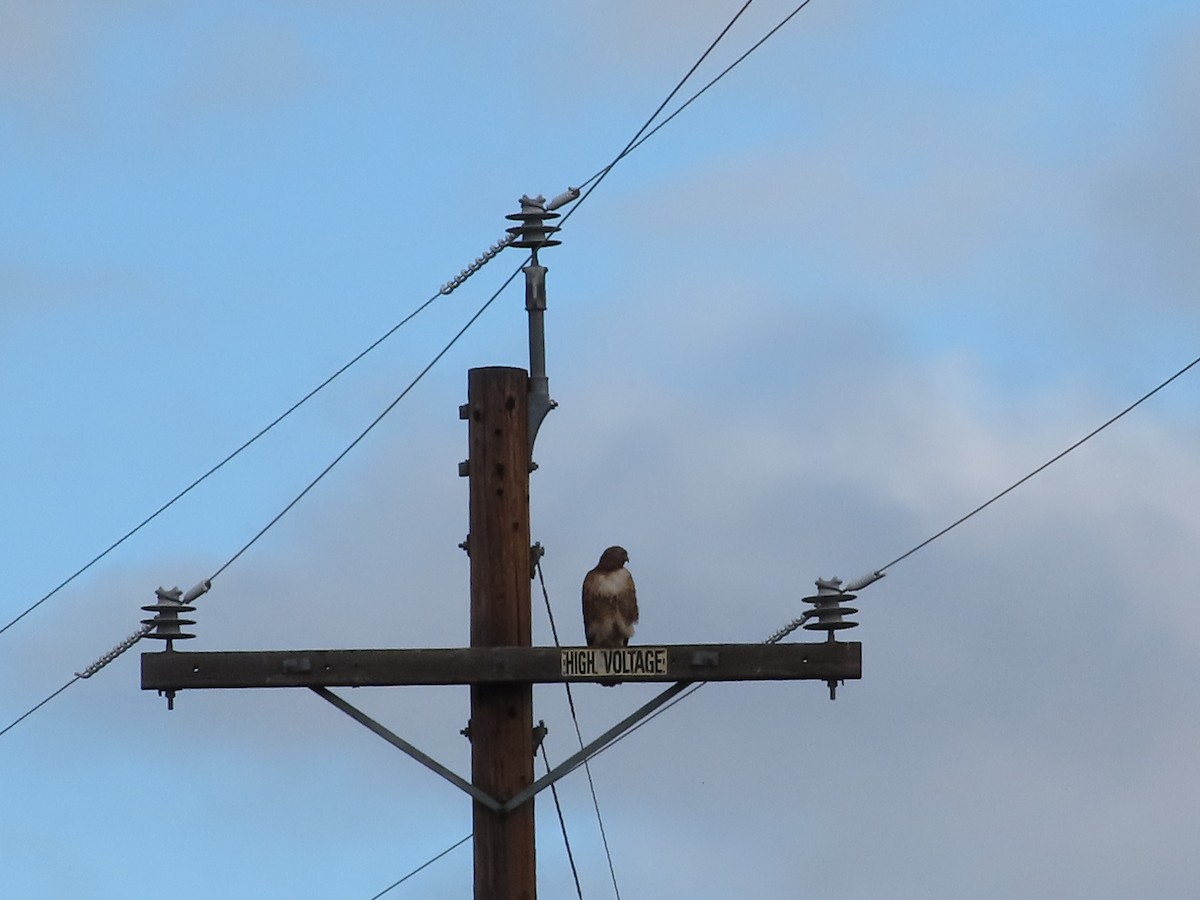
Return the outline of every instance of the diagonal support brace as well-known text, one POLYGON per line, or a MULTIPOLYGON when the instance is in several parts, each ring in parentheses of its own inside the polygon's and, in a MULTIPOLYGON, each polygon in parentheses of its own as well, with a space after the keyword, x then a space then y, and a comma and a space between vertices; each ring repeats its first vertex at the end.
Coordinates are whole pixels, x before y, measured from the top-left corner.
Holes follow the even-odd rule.
POLYGON ((505 811, 503 805, 488 794, 467 781, 379 723, 366 714, 326 688, 318 686, 311 686, 312 691, 391 744, 468 794, 486 807, 497 812, 505 811))
POLYGON ((696 682, 680 681, 662 692, 602 734, 545 775, 501 805, 501 812, 509 813, 531 799, 537 794, 570 773, 618 739, 640 721, 696 682))

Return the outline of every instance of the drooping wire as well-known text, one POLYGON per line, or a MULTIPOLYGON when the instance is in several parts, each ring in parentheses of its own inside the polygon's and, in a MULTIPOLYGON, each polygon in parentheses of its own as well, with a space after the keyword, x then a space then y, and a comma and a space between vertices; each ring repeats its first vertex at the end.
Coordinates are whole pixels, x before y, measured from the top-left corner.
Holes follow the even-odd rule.
POLYGON ((349 369, 360 361, 428 307, 440 296, 439 292, 423 302, 401 320, 242 444, 164 503, 153 512, 6 624, 0 630, 2 634, 70 584, 119 547, 265 435, 349 369))
MULTIPOLYGON (((588 761, 584 760, 583 765, 588 783, 609 870, 611 880, 616 898, 620 900, 620 893, 611 851, 606 832, 595 785, 588 761)), ((561 646, 546 585, 539 558, 537 565, 537 572, 555 645, 560 648, 561 646)), ((564 682, 570 712, 580 749, 585 748, 570 683, 564 682)))
MULTIPOLYGON (((575 862, 557 789, 556 783, 551 783, 550 787, 562 834, 568 859, 579 900, 584 900, 578 872, 575 862)), ((551 772, 552 768, 548 760, 543 739, 540 748, 547 775, 551 772)))
MULTIPOLYGON (((804 0, 798 6, 758 41, 665 118, 652 128, 634 139, 612 163, 598 171, 578 186, 585 189, 592 181, 605 175, 617 161, 633 152, 674 119, 757 50, 779 31, 805 7, 812 1, 804 0)), ((655 115, 662 111, 661 107, 655 115)), ((745 6, 739 14, 745 10, 745 6)))
POLYGON ((882 573, 940 538, 967 521, 1051 466, 1116 422, 1196 366, 1200 364, 1200 356, 1189 363, 1111 418, 1032 471, 952 523, 883 566, 875 570, 876 575, 882 573))
POLYGON ((447 855, 458 847, 470 840, 473 836, 473 831, 466 836, 428 860, 389 886, 372 897, 370 900, 378 900, 382 897, 432 864, 447 855))

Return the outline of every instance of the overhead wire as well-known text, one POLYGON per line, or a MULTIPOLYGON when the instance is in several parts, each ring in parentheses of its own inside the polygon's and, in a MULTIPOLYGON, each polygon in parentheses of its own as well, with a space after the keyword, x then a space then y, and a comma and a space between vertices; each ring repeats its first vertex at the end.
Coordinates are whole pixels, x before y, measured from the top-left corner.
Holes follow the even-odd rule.
POLYGON ((1024 476, 950 524, 878 569, 874 570, 875 574, 882 573, 939 539, 1033 478, 1090 440, 1165 388, 1200 363, 1200 357, 1197 357, 1158 385, 1099 426, 1024 476))
POLYGON ((77 674, 75 676, 44 699, 36 704, 10 723, 0 730, 1 737, 17 725, 36 712, 70 687, 83 676, 77 674))
MULTIPOLYGON (((595 758, 676 705, 711 682, 700 681, 693 683, 684 689, 680 694, 608 743, 597 749, 591 758, 595 758)), ((761 643, 768 644, 773 644, 777 643, 802 625, 814 615, 813 611, 809 611, 794 619, 786 625, 779 629, 761 643)), ((670 691, 677 688, 678 684, 666 690, 670 691)))
MULTIPOLYGON (((616 159, 606 167, 599 170, 588 179, 580 184, 579 188, 584 188, 597 178, 603 177, 612 166, 623 157, 633 152, 679 115, 756 51, 787 24, 793 18, 812 1, 804 0, 797 7, 753 45, 654 127, 635 137, 616 159)), ((746 10, 744 6, 737 16, 746 10)), ((665 101, 659 111, 667 105, 665 101)))
MULTIPOLYGON (((579 900, 583 900, 583 894, 578 871, 575 861, 557 788, 557 784, 551 783, 550 787, 571 871, 579 900)), ((539 745, 545 769, 548 774, 553 770, 548 758, 543 740, 539 745)))
MULTIPOLYGON (((968 513, 882 567, 874 571, 874 575, 881 575, 887 569, 918 552, 1022 485, 1096 436, 1168 386, 1186 373, 1200 364, 1200 357, 1197 357, 1090 432, 968 513)), ((710 682, 696 682, 688 688, 628 730, 595 751, 589 759, 595 758, 693 694, 710 682)), ((773 633, 764 643, 776 643, 802 625, 812 613, 806 613, 773 633)))
POLYGON ((474 324, 513 281, 522 268, 517 268, 502 283, 487 300, 450 340, 410 382, 345 449, 340 452, 307 486, 231 557, 210 576, 209 581, 214 580, 247 551, 293 508, 336 466, 383 421, 386 416, 401 402, 474 324))
MULTIPOLYGON (((433 295, 411 313, 399 323, 375 341, 361 353, 333 374, 315 389, 314 389, 291 408, 290 408, 269 425, 249 440, 237 450, 230 454, 226 459, 219 463, 207 473, 203 475, 166 504, 149 516, 141 523, 109 547, 72 575, 41 599, 36 602, 5 626, 4 629, 0 629, 0 634, 9 628, 14 624, 48 600, 55 594, 72 582, 76 578, 94 565, 122 544, 129 538, 152 521, 159 515, 184 496, 203 481, 210 475, 215 473, 217 469, 221 468, 234 457, 244 450, 267 432, 285 418, 297 408, 301 406, 310 398, 322 389, 350 367, 360 360, 364 356, 393 334, 411 319, 427 307, 431 305, 434 300, 448 292, 444 288, 438 290, 438 293, 433 295)), ((685 75, 676 85, 666 97, 659 105, 634 135, 619 153, 604 169, 592 176, 588 181, 591 185, 581 195, 577 197, 576 202, 568 212, 563 216, 562 221, 564 223, 568 220, 596 188, 600 186, 600 182, 604 180, 620 160, 629 155, 636 145, 643 143, 643 137, 649 137, 647 132, 654 121, 678 93, 702 64, 713 50, 728 33, 732 27, 742 15, 754 0, 746 0, 733 17, 725 26, 725 27, 715 39, 701 55, 699 59, 689 69, 685 75)), ((300 492, 299 496, 294 499, 261 530, 244 546, 216 571, 214 575, 210 576, 209 581, 219 575, 231 565, 239 558, 269 530, 291 509, 321 480, 329 473, 331 469, 359 443, 362 438, 376 426, 404 395, 402 395, 380 414, 378 419, 368 426, 366 431, 361 433, 347 449, 333 461, 309 484, 300 492)), ((424 375, 454 344, 479 317, 499 294, 516 276, 524 266, 519 266, 512 273, 500 288, 484 306, 480 310, 467 324, 436 357, 430 365, 425 368, 414 381, 414 383, 409 385, 404 394, 406 394, 424 375)), ((69 686, 84 676, 77 675, 75 678, 41 702, 24 714, 18 719, 6 727, 4 731, 0 731, 0 734, 3 734, 19 722, 23 720, 57 696, 69 686)), ((127 639, 125 643, 129 646, 137 642, 138 638, 142 637, 149 632, 149 628, 144 628, 127 639)), ((476 265, 474 271, 478 271, 479 266, 493 255, 482 257, 475 262, 480 264, 476 265)), ((751 48, 751 53, 757 46, 761 46, 762 40, 756 44, 755 48, 751 48)), ((89 670, 97 670, 98 667, 94 664, 89 670)), ((680 109, 670 117, 672 118, 683 110, 680 109)), ((546 240, 550 239, 550 235, 547 234, 546 240)), ((107 661, 113 661, 109 659, 103 664, 107 666, 107 661)), ((778 25, 772 32, 773 35, 774 30, 778 30, 778 25)), ((741 57, 744 59, 748 52, 741 57)), ((656 127, 654 131, 659 131, 656 127)), ((792 16, 795 16, 793 11, 792 16)))
POLYGON ((754 0, 747 0, 736 13, 645 122, 612 161, 580 185, 588 187, 575 205, 563 218, 563 223, 567 220, 608 175, 617 164, 631 152, 654 122, 728 33, 733 26, 749 7, 754 0))
POLYGON ((405 882, 435 862, 441 859, 460 846, 470 840, 474 836, 472 832, 434 856, 374 896, 369 900, 377 900, 405 882))
MULTIPOLYGON (((136 525, 0 628, 2 634, 72 583, 256 442, 346 371, 375 349, 436 300, 449 292, 444 287, 417 307, 408 315, 224 458, 185 487, 136 525)), ((587 188, 580 201, 586 198, 620 160, 627 156, 671 121, 754 52, 812 0, 805 0, 769 32, 656 126, 650 126, 754 0, 747 0, 713 42, 629 142, 611 162, 580 184, 580 188, 587 188)), ((471 273, 496 254, 492 253, 480 258, 471 273)), ((563 223, 579 208, 577 204, 563 216, 563 223)))
POLYGON ((2 634, 61 591, 123 544, 273 429, 349 369, 360 361, 432 304, 441 295, 440 291, 419 305, 411 312, 247 440, 160 506, 149 515, 31 605, 0 628, 2 634))
MULTIPOLYGON (((409 872, 404 876, 373 896, 369 900, 378 900, 394 889, 472 838, 473 831, 409 872)), ((578 872, 569 840, 564 817, 556 787, 551 785, 553 797, 578 897, 582 900, 583 895, 578 872)), ((543 743, 540 749, 547 771, 551 769, 543 743)))
MULTIPOLYGON (((603 845, 615 897, 619 900, 621 896, 612 855, 593 777, 588 761, 584 759, 583 764, 603 845)), ((540 561, 539 559, 536 569, 541 588, 554 642, 557 647, 562 646, 560 641, 540 561)), ((564 685, 570 713, 580 750, 584 749, 584 742, 570 683, 564 681, 564 685)))
MULTIPOLYGON (((520 272, 519 268, 512 273, 467 322, 384 410, 276 515, 206 580, 211 583, 256 543, 292 509, 386 417, 410 392, 494 302, 520 272)), ((154 628, 149 624, 143 626, 86 669, 3 728, 0 732, 1 736, 44 706, 79 680, 90 677, 134 645, 154 628)))

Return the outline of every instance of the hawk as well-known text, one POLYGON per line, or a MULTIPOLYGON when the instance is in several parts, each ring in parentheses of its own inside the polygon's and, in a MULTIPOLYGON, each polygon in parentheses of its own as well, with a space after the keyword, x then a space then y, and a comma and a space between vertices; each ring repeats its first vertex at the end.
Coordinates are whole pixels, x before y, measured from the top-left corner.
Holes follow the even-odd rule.
POLYGON ((621 648, 628 645, 639 617, 635 585, 631 574, 625 566, 629 559, 627 551, 619 546, 611 546, 604 551, 595 567, 585 575, 582 587, 582 608, 587 644, 590 648, 621 648))

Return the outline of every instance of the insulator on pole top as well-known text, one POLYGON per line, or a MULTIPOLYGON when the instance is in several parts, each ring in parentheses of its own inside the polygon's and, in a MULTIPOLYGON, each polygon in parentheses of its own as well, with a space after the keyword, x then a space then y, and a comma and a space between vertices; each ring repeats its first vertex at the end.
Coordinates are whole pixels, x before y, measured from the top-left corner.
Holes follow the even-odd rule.
POLYGON ((546 220, 560 218, 559 214, 546 209, 545 198, 541 195, 531 198, 527 195, 520 198, 521 212, 507 215, 506 219, 520 223, 505 230, 514 237, 511 246, 535 250, 545 247, 555 246, 562 243, 549 237, 560 229, 546 224, 546 220))

